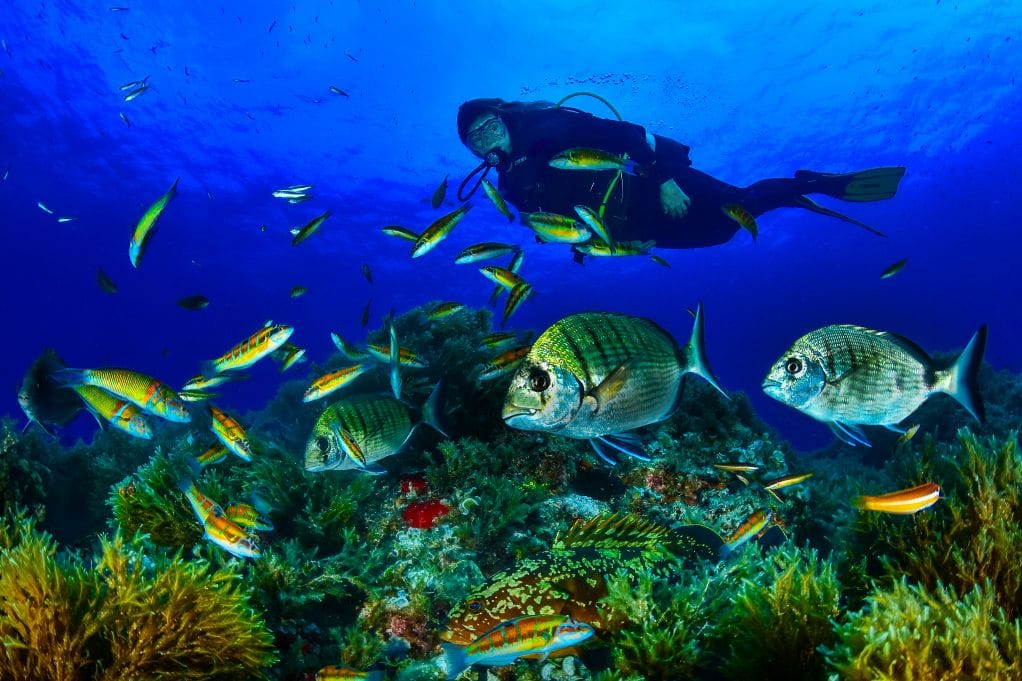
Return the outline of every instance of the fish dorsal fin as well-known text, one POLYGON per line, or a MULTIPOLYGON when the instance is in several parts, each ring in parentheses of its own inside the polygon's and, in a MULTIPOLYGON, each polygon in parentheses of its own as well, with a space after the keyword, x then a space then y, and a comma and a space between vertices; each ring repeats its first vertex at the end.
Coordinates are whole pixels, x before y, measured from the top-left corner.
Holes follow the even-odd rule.
POLYGON ((553 545, 553 549, 580 548, 584 547, 597 548, 631 548, 650 549, 659 546, 669 534, 669 530, 639 516, 631 514, 610 514, 604 513, 587 520, 579 520, 562 536, 557 537, 553 545))

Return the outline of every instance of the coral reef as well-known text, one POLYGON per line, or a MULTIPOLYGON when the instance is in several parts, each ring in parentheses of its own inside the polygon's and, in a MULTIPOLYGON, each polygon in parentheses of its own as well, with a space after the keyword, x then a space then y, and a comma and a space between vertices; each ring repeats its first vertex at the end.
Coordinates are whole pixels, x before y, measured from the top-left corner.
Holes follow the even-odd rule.
POLYGON ((48 472, 33 458, 27 439, 18 435, 13 429, 13 424, 5 419, 0 429, 0 514, 6 515, 19 508, 25 509, 40 521, 44 518, 46 494, 43 477, 48 472))

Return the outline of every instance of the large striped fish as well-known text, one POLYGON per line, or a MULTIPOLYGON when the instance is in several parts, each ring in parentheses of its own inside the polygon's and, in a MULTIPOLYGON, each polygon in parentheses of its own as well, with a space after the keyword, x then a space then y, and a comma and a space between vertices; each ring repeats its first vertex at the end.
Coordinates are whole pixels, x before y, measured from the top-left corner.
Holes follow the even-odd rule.
POLYGON ((341 400, 328 407, 318 418, 308 441, 305 454, 305 469, 311 472, 334 470, 356 469, 375 474, 386 472, 376 462, 400 451, 419 424, 419 419, 444 435, 439 419, 439 397, 440 387, 438 383, 422 408, 420 415, 402 401, 383 395, 360 395, 341 400))
POLYGON ((90 385, 80 385, 73 388, 86 404, 88 410, 96 419, 102 428, 108 423, 115 428, 135 437, 146 439, 151 439, 153 434, 152 427, 139 407, 100 388, 90 385))
POLYGON ((697 373, 723 394, 710 368, 705 355, 702 308, 697 311, 690 341, 680 348, 670 334, 650 320, 615 313, 580 313, 560 319, 538 337, 512 379, 502 412, 503 420, 513 428, 548 432, 566 437, 589 440, 599 456, 614 465, 614 449, 647 461, 637 437, 627 432, 666 419, 677 408, 682 377, 687 373, 697 373))
POLYGON ((985 325, 978 330, 956 360, 948 366, 938 366, 924 350, 907 338, 854 325, 832 325, 813 331, 798 339, 773 365, 763 383, 763 389, 770 396, 828 425, 837 437, 848 444, 870 444, 860 426, 881 426, 903 433, 898 425, 934 394, 946 393, 955 398, 980 422, 985 417, 977 383, 977 376, 986 345, 987 329, 985 325))

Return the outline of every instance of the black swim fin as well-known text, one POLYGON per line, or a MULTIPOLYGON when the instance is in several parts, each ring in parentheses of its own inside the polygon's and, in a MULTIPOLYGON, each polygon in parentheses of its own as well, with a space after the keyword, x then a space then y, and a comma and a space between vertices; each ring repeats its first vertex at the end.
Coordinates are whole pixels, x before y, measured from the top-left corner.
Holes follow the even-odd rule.
POLYGON ((905 171, 903 166, 873 168, 851 173, 838 174, 801 170, 795 172, 796 179, 809 180, 820 186, 805 193, 821 193, 847 201, 858 202, 870 202, 893 198, 905 171))
POLYGON ((886 234, 859 221, 830 209, 824 207, 805 196, 800 196, 795 199, 794 205, 823 215, 836 218, 858 226, 880 237, 886 237, 886 234))

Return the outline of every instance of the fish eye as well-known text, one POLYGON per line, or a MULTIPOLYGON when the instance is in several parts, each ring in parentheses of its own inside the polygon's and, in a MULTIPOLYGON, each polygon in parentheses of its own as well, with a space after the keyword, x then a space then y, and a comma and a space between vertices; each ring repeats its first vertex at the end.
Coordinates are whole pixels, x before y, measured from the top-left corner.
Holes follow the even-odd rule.
POLYGON ((317 447, 320 452, 328 452, 330 444, 328 438, 322 436, 318 436, 316 442, 317 447))
POLYGON ((550 377, 547 371, 536 368, 531 371, 529 377, 529 385, 531 389, 536 392, 542 392, 550 386, 550 377))
POLYGON ((790 357, 785 362, 785 371, 791 375, 798 375, 802 373, 804 369, 804 364, 798 357, 790 357))
POLYGON ((480 611, 482 608, 482 600, 476 599, 469 602, 468 605, 469 610, 476 612, 480 611))

